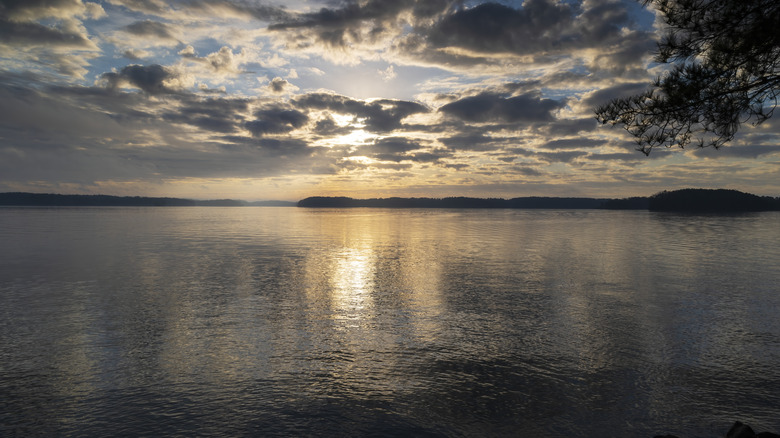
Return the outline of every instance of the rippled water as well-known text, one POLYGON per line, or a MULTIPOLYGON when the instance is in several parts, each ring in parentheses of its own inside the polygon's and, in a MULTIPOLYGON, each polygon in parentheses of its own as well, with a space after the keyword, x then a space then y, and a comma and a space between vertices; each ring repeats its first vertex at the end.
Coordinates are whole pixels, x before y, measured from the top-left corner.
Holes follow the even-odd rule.
POLYGON ((735 419, 761 430, 780 431, 780 213, 727 216, 698 216, 610 211, 192 208, 0 208, 0 435, 39 435, 470 436, 648 436, 670 433, 688 437, 722 436, 735 419))

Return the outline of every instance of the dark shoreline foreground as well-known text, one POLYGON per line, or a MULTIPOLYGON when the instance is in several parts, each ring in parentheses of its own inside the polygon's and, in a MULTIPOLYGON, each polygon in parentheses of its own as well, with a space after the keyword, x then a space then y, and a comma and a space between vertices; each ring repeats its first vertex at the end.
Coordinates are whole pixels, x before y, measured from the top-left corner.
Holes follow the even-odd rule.
POLYGON ((780 199, 767 196, 759 196, 734 190, 720 189, 683 189, 672 191, 664 191, 648 197, 635 197, 618 199, 574 197, 520 197, 511 199, 459 197, 433 198, 402 198, 398 197, 384 198, 356 199, 348 197, 309 197, 297 202, 281 201, 265 201, 251 202, 229 199, 205 200, 159 197, 124 197, 105 195, 72 195, 29 193, 20 192, 0 193, 0 206, 64 206, 68 207, 99 206, 176 207, 201 206, 231 207, 252 206, 264 206, 322 208, 439 208, 458 209, 462 208, 479 209, 584 209, 639 210, 704 213, 780 211, 780 199))

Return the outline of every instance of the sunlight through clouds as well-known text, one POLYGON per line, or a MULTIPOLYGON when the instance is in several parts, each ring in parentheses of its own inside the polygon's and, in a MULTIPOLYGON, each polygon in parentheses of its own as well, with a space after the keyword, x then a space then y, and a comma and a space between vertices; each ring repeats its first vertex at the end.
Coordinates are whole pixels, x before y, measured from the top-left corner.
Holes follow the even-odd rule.
POLYGON ((761 194, 776 195, 778 123, 743 129, 733 144, 714 154, 664 150, 643 158, 625 132, 596 125, 593 108, 613 98, 641 92, 660 70, 651 62, 658 30, 656 15, 631 0, 491 2, 423 1, 376 2, 300 1, 277 4, 231 0, 174 1, 120 0, 97 2, 63 0, 54 2, 13 2, 0 10, 0 139, 0 189, 58 191, 76 185, 82 193, 98 193, 105 181, 138 188, 140 195, 165 195, 174 192, 188 197, 205 198, 224 192, 224 184, 187 185, 200 178, 254 181, 251 186, 237 185, 231 197, 254 200, 331 194, 322 188, 340 185, 355 171, 356 191, 403 196, 429 192, 433 196, 555 195, 620 196, 646 195, 678 185, 760 189, 761 194), (684 176, 673 164, 690 157, 727 162, 729 166, 704 166, 684 176))

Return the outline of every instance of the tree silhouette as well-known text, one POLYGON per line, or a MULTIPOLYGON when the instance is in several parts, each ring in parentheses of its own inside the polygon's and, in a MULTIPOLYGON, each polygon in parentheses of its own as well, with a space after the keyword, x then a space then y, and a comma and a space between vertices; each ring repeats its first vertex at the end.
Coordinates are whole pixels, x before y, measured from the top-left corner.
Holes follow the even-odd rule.
POLYGON ((657 62, 670 64, 669 71, 656 79, 645 93, 625 98, 616 99, 596 109, 596 117, 603 124, 621 125, 637 139, 638 150, 648 155, 655 146, 678 146, 682 148, 692 143, 702 147, 711 146, 717 148, 732 140, 742 123, 750 122, 757 125, 771 117, 777 103, 780 80, 780 3, 776 0, 644 0, 645 5, 653 4, 664 17, 667 27, 658 45, 657 62))

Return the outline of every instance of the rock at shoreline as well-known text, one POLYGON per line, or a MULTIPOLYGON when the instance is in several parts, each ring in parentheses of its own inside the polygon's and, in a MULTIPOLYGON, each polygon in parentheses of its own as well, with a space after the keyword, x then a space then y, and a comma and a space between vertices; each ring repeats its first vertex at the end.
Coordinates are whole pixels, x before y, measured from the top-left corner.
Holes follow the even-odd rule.
POLYGON ((780 435, 769 432, 763 432, 756 434, 751 427, 738 421, 737 420, 727 434, 725 438, 780 438, 780 435))
MULTIPOLYGON (((725 437, 728 438, 780 438, 780 435, 769 432, 763 432, 756 434, 751 427, 737 420, 727 433, 725 437)), ((675 435, 668 434, 666 435, 657 435, 653 438, 681 438, 675 435)))

